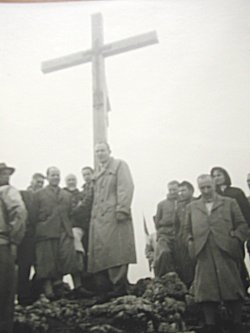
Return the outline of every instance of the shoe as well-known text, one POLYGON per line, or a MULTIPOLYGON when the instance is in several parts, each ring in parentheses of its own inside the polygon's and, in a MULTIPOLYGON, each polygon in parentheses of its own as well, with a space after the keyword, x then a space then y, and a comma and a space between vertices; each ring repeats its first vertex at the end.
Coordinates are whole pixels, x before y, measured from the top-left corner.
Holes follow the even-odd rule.
POLYGON ((107 291, 107 296, 109 299, 121 297, 127 295, 127 291, 122 289, 123 290, 116 290, 108 292, 107 291))
POLYGON ((58 299, 63 298, 69 293, 70 289, 69 285, 66 283, 61 282, 63 283, 59 283, 55 285, 54 286, 54 292, 55 294, 58 299))
POLYGON ((94 296, 94 293, 90 291, 89 291, 83 287, 81 287, 83 286, 79 287, 73 290, 74 295, 75 293, 76 298, 90 298, 94 296))
POLYGON ((51 293, 45 293, 45 297, 50 301, 54 301, 58 299, 57 298, 56 296, 53 292, 51 293))

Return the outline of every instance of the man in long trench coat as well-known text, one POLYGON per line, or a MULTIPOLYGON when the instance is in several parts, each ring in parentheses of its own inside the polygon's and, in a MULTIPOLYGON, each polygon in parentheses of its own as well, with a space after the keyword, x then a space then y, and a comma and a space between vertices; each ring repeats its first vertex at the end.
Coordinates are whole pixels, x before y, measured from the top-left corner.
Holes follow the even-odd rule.
POLYGON ((131 263, 136 263, 136 257, 134 235, 131 213, 131 205, 134 188, 133 182, 128 165, 124 161, 112 158, 110 155, 111 151, 107 143, 98 143, 95 147, 95 152, 98 163, 97 169, 94 175, 94 198, 91 215, 88 252, 88 272, 95 273, 98 283, 100 291, 105 291, 104 289, 109 283, 109 297, 118 296, 126 293, 127 276, 128 266, 131 263), (105 276, 105 284, 103 282, 105 276))
POLYGON ((215 191, 215 187, 211 176, 207 175, 203 175, 198 178, 198 185, 201 192, 201 198, 192 202, 187 208, 186 223, 185 223, 188 240, 188 245, 190 256, 196 260, 194 283, 194 293, 196 302, 200 303, 203 310, 205 319, 207 332, 216 333, 215 318, 216 309, 219 303, 223 302, 231 312, 232 324, 231 328, 233 333, 242 333, 241 318, 241 303, 244 297, 244 289, 240 273, 239 266, 242 254, 241 247, 243 242, 247 239, 248 233, 248 228, 240 209, 237 203, 234 199, 220 196, 215 191))

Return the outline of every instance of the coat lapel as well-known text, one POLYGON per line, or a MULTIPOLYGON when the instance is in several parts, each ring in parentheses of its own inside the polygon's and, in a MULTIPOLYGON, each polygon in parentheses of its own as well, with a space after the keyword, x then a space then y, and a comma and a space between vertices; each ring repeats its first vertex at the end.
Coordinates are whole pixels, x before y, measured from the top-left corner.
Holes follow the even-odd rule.
POLYGON ((110 158, 110 159, 106 165, 101 170, 97 170, 95 177, 94 175, 94 180, 96 180, 102 176, 107 170, 110 166, 112 164, 113 158, 110 158))
POLYGON ((205 215, 208 215, 208 212, 206 207, 205 204, 204 200, 202 198, 196 202, 197 208, 202 211, 205 215))
POLYGON ((46 188, 46 191, 49 197, 54 201, 58 202, 59 201, 60 193, 61 195, 61 190, 60 187, 58 193, 55 191, 54 191, 52 187, 48 185, 46 188))
POLYGON ((223 197, 222 197, 218 195, 216 195, 213 207, 212 206, 212 211, 216 210, 217 209, 224 204, 224 202, 223 197))

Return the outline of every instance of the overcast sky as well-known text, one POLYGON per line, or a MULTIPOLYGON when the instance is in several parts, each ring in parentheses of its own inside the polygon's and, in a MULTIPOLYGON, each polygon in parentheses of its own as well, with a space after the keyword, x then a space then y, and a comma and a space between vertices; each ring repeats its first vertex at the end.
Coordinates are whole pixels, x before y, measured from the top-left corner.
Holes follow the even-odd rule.
POLYGON ((243 188, 247 194, 246 175, 250 170, 250 97, 250 2, 241 0, 157 0, 151 1, 115 1, 36 4, 0 4, 0 35, 1 39, 0 54, 0 126, 1 160, 16 167, 16 172, 12 179, 12 184, 23 189, 29 184, 31 174, 37 171, 45 172, 47 166, 56 165, 62 170, 63 184, 65 175, 72 172, 78 176, 81 185, 80 168, 85 165, 93 165, 91 65, 87 64, 45 75, 40 72, 40 62, 90 48, 91 42, 91 13, 102 12, 104 20, 104 38, 107 43, 153 30, 157 31, 159 44, 108 58, 106 62, 107 83, 112 110, 109 116, 109 140, 114 156, 126 160, 131 168, 136 190, 133 205, 133 211, 139 264, 129 270, 132 281, 149 273, 144 256, 144 238, 142 224, 142 213, 146 216, 150 230, 153 231, 152 217, 155 213, 157 203, 165 197, 167 182, 173 179, 192 181, 195 185, 198 174, 209 172, 212 166, 219 165, 228 169, 234 185, 243 188))

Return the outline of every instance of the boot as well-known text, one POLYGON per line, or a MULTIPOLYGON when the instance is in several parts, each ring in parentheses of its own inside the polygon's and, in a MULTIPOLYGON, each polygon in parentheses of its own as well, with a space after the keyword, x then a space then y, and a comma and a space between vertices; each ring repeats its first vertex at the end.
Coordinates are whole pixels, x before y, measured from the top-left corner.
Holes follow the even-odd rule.
POLYGON ((90 298, 94 296, 94 293, 86 289, 82 286, 80 287, 79 287, 73 290, 74 294, 75 294, 76 298, 90 298))

